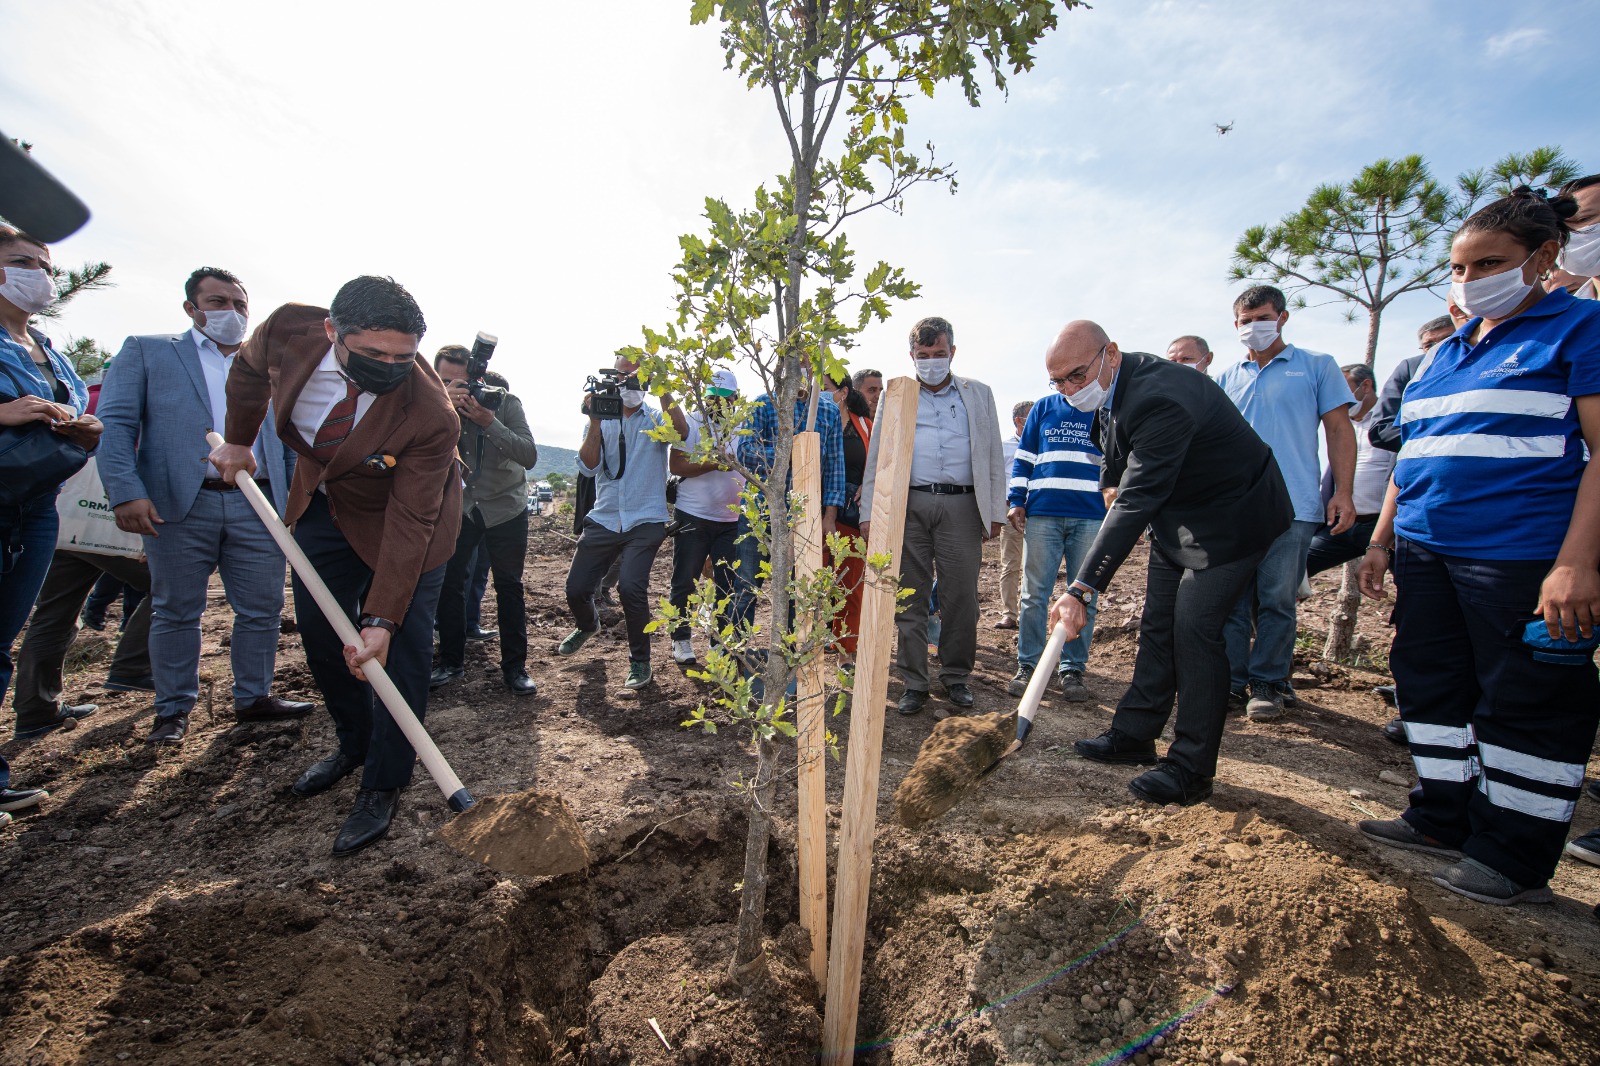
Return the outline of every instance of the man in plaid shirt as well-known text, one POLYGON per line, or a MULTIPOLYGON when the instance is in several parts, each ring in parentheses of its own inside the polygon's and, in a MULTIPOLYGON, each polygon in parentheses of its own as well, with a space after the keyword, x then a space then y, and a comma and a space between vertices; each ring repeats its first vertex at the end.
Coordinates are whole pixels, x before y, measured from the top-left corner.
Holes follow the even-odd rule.
MULTIPOLYGON (((824 397, 817 407, 816 429, 819 434, 822 483, 822 531, 824 537, 835 532, 837 511, 845 503, 845 472, 842 429, 837 406, 824 397)), ((746 426, 749 434, 738 439, 737 455, 740 462, 757 474, 765 474, 772 466, 778 430, 778 416, 769 394, 762 394, 746 426)), ((764 555, 755 536, 745 536, 750 530, 748 518, 741 514, 736 554, 738 562, 732 620, 735 625, 753 617, 758 574, 764 555)), ((795 403, 793 420, 796 432, 804 431, 808 411, 807 390, 802 389, 795 403)), ((758 506, 765 506, 758 495, 758 506)))

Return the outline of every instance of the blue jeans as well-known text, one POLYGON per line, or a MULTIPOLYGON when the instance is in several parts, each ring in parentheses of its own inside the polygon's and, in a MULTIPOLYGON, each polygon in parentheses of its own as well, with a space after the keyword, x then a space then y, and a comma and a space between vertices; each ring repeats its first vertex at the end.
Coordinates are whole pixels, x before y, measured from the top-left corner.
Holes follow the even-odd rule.
MULTIPOLYGON (((1070 581, 1080 569, 1101 526, 1102 519, 1039 515, 1028 517, 1024 533, 1023 585, 1018 636, 1018 668, 1032 672, 1046 644, 1047 622, 1053 600, 1059 566, 1064 558, 1070 581)), ((1086 667, 1097 609, 1097 594, 1087 606, 1087 622, 1080 635, 1063 646, 1057 670, 1082 673, 1086 667)))
MULTIPOLYGON (((49 493, 12 510, 0 509, 0 704, 4 701, 13 673, 12 648, 31 611, 53 559, 58 529, 55 493, 49 493)), ((9 787, 9 764, 0 756, 0 788, 9 787)))
POLYGON ((1309 546, 1321 523, 1296 520, 1268 549, 1251 584, 1243 592, 1228 621, 1225 632, 1231 691, 1243 691, 1249 681, 1259 681, 1281 686, 1287 684, 1292 665, 1297 623, 1296 591, 1304 574, 1309 546), (1252 612, 1254 616, 1255 640, 1251 643, 1252 612))
POLYGON ((234 707, 244 707, 271 693, 284 597, 285 559, 263 524, 240 491, 201 490, 185 518, 160 525, 159 536, 143 538, 150 567, 152 614, 149 646, 156 692, 156 715, 162 718, 188 714, 197 700, 202 617, 207 605, 207 590, 211 573, 220 572, 228 604, 234 613, 230 648, 234 707))

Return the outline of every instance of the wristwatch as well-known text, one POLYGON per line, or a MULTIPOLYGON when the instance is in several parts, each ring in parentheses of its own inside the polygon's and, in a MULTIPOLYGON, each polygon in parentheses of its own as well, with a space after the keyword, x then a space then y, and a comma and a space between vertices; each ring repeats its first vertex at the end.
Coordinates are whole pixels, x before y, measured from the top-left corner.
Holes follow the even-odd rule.
POLYGON ((1075 599, 1076 599, 1087 608, 1091 599, 1095 594, 1095 590, 1079 588, 1075 585, 1069 585, 1064 592, 1075 599))
POLYGON ((387 631, 392 635, 397 632, 398 627, 396 623, 387 619, 373 615, 362 615, 358 621, 358 628, 362 629, 371 628, 379 628, 387 631))

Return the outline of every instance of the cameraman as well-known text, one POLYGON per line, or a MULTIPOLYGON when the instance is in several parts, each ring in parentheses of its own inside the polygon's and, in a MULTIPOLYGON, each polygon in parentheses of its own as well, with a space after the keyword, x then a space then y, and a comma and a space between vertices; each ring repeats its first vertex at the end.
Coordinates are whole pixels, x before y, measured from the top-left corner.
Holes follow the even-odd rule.
MULTIPOLYGON (((670 445, 650 438, 649 434, 664 424, 663 415, 645 403, 646 394, 633 375, 637 365, 618 355, 614 366, 621 378, 621 417, 602 418, 591 405, 591 400, 611 398, 585 393, 582 410, 590 416, 578 455, 579 471, 596 479, 596 500, 584 522, 566 582, 566 596, 577 626, 559 646, 560 655, 573 655, 601 627, 593 599, 609 566, 621 558, 619 589, 631 652, 626 687, 635 690, 651 683, 650 638, 644 629, 650 620, 648 582, 655 555, 665 536, 667 519, 666 484, 670 445)), ((662 406, 682 439, 688 438, 688 423, 669 394, 661 395, 662 406)))
POLYGON ((469 372, 474 353, 462 345, 451 345, 440 348, 433 363, 459 416, 461 429, 457 452, 467 469, 462 500, 463 520, 439 598, 439 663, 429 678, 434 689, 463 677, 465 644, 465 587, 470 563, 480 544, 489 557, 497 599, 502 674, 506 687, 515 694, 533 695, 537 688, 526 672, 527 634, 522 578, 528 537, 526 470, 536 465, 537 449, 519 399, 505 390, 505 380, 496 374, 483 372, 474 389, 469 372))

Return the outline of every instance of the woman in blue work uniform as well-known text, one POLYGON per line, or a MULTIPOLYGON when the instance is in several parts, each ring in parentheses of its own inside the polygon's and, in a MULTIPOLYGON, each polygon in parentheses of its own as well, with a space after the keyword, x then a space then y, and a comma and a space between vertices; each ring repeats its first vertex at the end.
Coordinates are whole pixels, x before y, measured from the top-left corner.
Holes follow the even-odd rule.
POLYGON ((1469 898, 1498 905, 1553 900, 1547 885, 1561 854, 1600 717, 1600 685, 1591 649, 1600 611, 1600 465, 1586 461, 1600 445, 1600 304, 1539 286, 1566 243, 1577 205, 1571 196, 1548 198, 1525 187, 1471 215, 1451 243, 1452 298, 1472 318, 1417 368, 1397 415, 1402 444, 1384 508, 1361 567, 1362 592, 1381 598, 1384 572, 1393 566, 1397 594, 1391 668, 1419 782, 1401 819, 1360 822, 1361 832, 1380 843, 1453 859, 1432 876, 1436 884, 1469 898), (1547 646, 1556 638, 1590 646, 1588 650, 1547 646))

